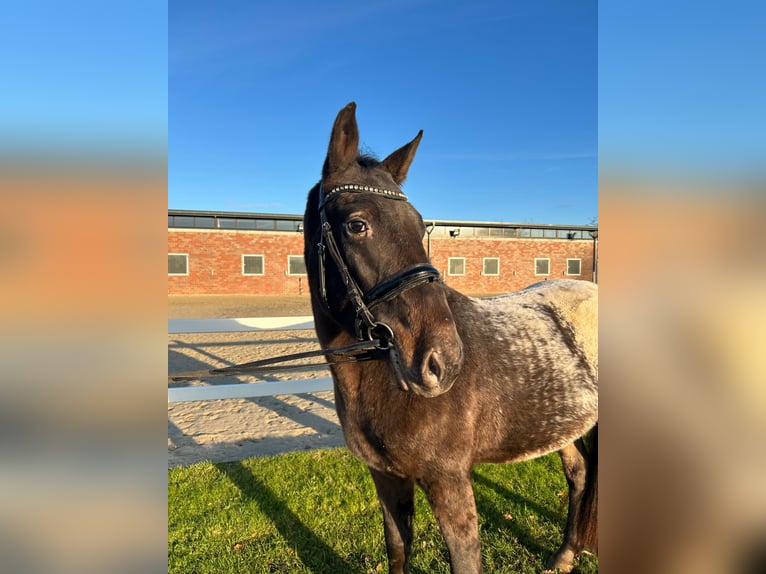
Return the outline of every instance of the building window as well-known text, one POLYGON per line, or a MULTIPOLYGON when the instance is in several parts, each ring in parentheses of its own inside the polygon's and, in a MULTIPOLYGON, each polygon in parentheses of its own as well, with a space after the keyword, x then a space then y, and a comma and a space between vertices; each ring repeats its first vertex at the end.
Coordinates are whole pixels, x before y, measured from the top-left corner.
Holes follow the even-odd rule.
POLYGON ((306 275, 307 273, 304 258, 302 255, 288 255, 288 275, 306 275))
POLYGON ((465 275, 465 258, 448 258, 448 274, 453 275, 460 276, 465 275))
POLYGON ((535 258, 535 275, 540 276, 546 276, 550 274, 550 258, 535 258))
POLYGON ((168 255, 168 275, 179 276, 188 276, 188 254, 170 253, 168 255))
POLYGON ((194 217, 188 216, 174 216, 173 221, 173 227, 194 227, 194 217))
POLYGON ((256 221, 252 219, 242 218, 236 218, 236 225, 237 229, 256 229, 256 221))
POLYGON ((276 220, 276 229, 279 231, 295 231, 300 221, 288 220, 276 220))
POLYGON ((242 255, 242 275, 251 275, 260 276, 264 275, 264 255, 242 255))
POLYGON ((566 275, 577 276, 581 275, 581 259, 567 259, 567 266, 566 275))
POLYGON ((577 230, 569 230, 561 229, 557 231, 558 237, 571 240, 578 239, 582 239, 582 232, 577 230))
POLYGON ((499 276, 499 258, 483 258, 483 270, 482 274, 486 276, 499 276))
POLYGON ((196 216, 194 219, 194 226, 198 228, 215 228, 215 217, 204 217, 196 216))

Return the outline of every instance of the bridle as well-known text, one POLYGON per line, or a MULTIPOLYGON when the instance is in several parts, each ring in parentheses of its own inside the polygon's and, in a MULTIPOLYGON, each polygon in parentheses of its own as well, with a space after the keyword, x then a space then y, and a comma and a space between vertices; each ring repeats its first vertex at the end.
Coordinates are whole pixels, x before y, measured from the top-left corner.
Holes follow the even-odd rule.
POLYGON ((407 201, 407 196, 400 191, 354 184, 346 184, 337 186, 325 193, 321 182, 318 192, 318 207, 321 220, 321 238, 318 244, 319 276, 319 289, 322 302, 328 314, 332 315, 327 297, 325 252, 329 252, 345 286, 347 297, 355 313, 355 336, 360 341, 378 339, 382 349, 389 349, 393 346, 394 336, 392 329, 386 324, 376 320, 372 310, 376 305, 393 299, 417 285, 439 281, 440 277, 438 270, 428 263, 417 264, 401 270, 378 283, 364 294, 354 279, 339 249, 332 232, 332 227, 328 221, 325 209, 328 202, 343 193, 367 193, 379 195, 392 200, 407 201))
POLYGON ((321 238, 319 244, 319 275, 321 300, 329 316, 334 317, 327 298, 325 252, 329 252, 345 285, 348 299, 355 311, 355 335, 358 342, 343 346, 292 354, 213 369, 170 374, 169 381, 197 380, 202 378, 249 374, 347 363, 387 359, 396 362, 399 354, 392 329, 386 324, 375 319, 372 310, 376 305, 393 299, 402 293, 420 284, 440 281, 439 271, 427 262, 408 267, 383 280, 371 288, 367 293, 363 293, 354 279, 338 248, 325 212, 325 205, 340 193, 371 193, 395 200, 407 201, 407 197, 402 192, 352 184, 337 186, 325 195, 321 183, 319 189, 319 209, 321 220, 321 238), (319 356, 324 357, 326 363, 306 365, 302 364, 275 366, 282 363, 319 356))

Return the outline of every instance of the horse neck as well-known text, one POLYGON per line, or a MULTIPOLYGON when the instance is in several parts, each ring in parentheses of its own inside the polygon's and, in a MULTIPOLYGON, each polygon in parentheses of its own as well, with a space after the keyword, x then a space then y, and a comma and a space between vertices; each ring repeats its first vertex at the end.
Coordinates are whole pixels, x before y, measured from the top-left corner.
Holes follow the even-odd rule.
POLYGON ((339 346, 352 343, 355 339, 345 331, 340 324, 330 313, 330 312, 321 301, 318 295, 312 290, 312 309, 314 318, 315 328, 319 342, 325 348, 332 346, 339 346))

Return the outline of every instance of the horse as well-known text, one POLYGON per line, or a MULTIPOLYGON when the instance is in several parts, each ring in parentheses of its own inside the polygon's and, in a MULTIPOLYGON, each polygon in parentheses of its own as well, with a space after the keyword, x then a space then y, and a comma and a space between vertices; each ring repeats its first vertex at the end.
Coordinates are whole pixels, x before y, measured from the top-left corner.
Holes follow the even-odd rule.
POLYGON ((360 153, 355 102, 339 111, 334 123, 320 180, 308 193, 304 222, 304 254, 317 337, 323 350, 373 341, 378 354, 367 361, 340 361, 330 365, 337 413, 348 449, 368 466, 382 510, 389 572, 408 573, 413 541, 414 485, 424 490, 447 546, 453 574, 482 572, 477 513, 470 472, 474 463, 520 461, 559 451, 569 489, 568 514, 562 544, 547 563, 547 568, 570 573, 579 553, 587 548, 597 553, 597 430, 598 424, 597 287, 588 281, 547 280, 510 294, 484 299, 468 297, 444 284, 422 245, 426 229, 422 218, 401 189, 424 131, 381 161, 360 153))

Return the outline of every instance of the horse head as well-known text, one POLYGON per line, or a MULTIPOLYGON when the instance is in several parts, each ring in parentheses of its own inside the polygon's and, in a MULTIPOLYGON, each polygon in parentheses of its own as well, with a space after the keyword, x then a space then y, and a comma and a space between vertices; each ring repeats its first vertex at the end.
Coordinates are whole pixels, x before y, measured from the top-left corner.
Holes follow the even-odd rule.
POLYGON ((327 345, 337 331, 344 331, 360 340, 378 338, 382 340, 393 375, 402 389, 427 397, 437 396, 449 390, 462 366, 463 349, 438 271, 430 265, 423 243, 425 226, 421 216, 408 201, 401 188, 422 136, 422 131, 411 141, 381 161, 358 153, 359 135, 353 102, 339 112, 334 124, 320 182, 309 193, 304 222, 305 258, 318 334, 323 345, 327 345))

